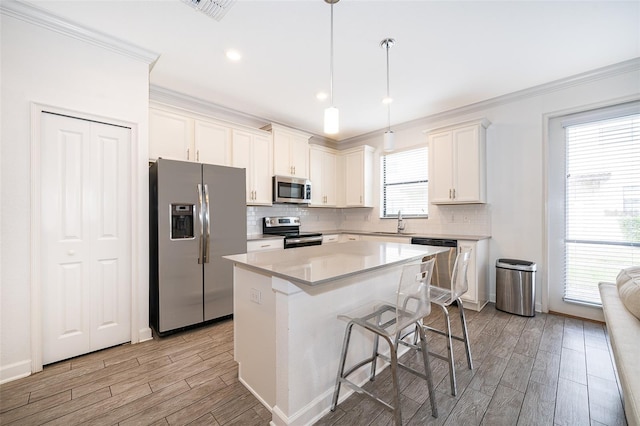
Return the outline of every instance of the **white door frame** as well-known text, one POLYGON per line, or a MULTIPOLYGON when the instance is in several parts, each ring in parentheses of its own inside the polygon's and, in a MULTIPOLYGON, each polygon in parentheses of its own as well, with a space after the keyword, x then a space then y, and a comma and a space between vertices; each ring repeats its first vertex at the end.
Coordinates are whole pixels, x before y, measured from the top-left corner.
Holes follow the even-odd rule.
MULTIPOLYGON (((550 199, 550 181, 549 176, 550 170, 551 142, 551 120, 561 117, 619 105, 640 100, 637 95, 633 95, 565 109, 543 114, 542 118, 543 138, 543 204, 545 208, 543 220, 543 246, 546 271, 542 271, 541 312, 548 312, 553 309, 554 302, 550 299, 555 296, 554 291, 550 288, 551 284, 558 276, 558 268, 553 266, 555 259, 551 258, 554 246, 552 215, 554 208, 553 204, 558 201, 550 199)), ((561 313, 601 321, 605 321, 601 309, 577 304, 565 304, 561 313)))
POLYGON ((139 340, 138 295, 139 281, 138 276, 139 254, 138 249, 140 245, 138 230, 140 225, 138 221, 138 203, 140 198, 139 189, 136 183, 139 175, 138 154, 138 128, 136 123, 109 118, 38 103, 31 103, 31 140, 30 153, 31 181, 30 230, 31 252, 30 267, 31 278, 30 292, 31 372, 35 373, 43 369, 42 355, 43 351, 42 299, 41 256, 41 187, 40 161, 41 143, 41 114, 46 112, 118 126, 131 128, 130 168, 131 190, 131 285, 131 342, 136 344, 139 340))

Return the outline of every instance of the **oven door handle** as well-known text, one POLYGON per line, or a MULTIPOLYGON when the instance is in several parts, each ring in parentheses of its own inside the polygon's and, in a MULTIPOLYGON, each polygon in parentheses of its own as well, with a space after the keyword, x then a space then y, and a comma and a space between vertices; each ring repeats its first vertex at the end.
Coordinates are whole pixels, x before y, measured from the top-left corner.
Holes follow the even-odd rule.
POLYGON ((292 238, 287 238, 286 241, 287 244, 294 244, 315 242, 322 241, 323 236, 318 236, 316 237, 309 237, 290 239, 292 238))

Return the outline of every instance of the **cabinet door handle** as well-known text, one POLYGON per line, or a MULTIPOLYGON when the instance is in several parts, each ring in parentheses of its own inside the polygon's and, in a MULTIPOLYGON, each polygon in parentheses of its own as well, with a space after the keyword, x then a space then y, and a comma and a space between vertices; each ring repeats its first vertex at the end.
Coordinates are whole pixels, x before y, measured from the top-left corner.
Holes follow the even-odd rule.
POLYGON ((196 161, 199 161, 197 162, 201 161, 199 159, 199 150, 197 150, 196 155, 196 161))
POLYGON ((190 150, 188 149, 186 151, 186 155, 188 161, 190 158, 190 150))
POLYGON ((449 192, 449 199, 452 199, 452 191, 450 187, 449 192))
POLYGON ((296 172, 296 168, 297 167, 293 166, 293 173, 295 176, 296 172))
POLYGON ((456 197, 456 191, 454 187, 453 192, 453 199, 457 198, 456 197))

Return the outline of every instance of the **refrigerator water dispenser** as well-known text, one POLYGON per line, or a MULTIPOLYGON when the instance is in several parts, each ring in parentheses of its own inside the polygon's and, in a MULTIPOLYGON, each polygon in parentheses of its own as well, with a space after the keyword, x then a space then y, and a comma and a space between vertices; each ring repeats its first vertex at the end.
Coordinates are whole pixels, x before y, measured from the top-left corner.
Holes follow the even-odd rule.
POLYGON ((194 220, 195 206, 188 204, 171 204, 171 234, 170 238, 173 240, 188 239, 194 239, 194 220))

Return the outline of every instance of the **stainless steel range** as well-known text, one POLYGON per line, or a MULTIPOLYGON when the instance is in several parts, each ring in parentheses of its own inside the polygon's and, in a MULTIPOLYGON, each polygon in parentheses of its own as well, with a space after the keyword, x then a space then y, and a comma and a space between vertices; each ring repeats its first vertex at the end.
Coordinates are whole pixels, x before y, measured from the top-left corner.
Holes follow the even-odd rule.
POLYGON ((300 233, 300 217, 263 217, 263 234, 272 235, 280 235, 284 236, 284 249, 316 245, 322 245, 322 233, 300 233))

